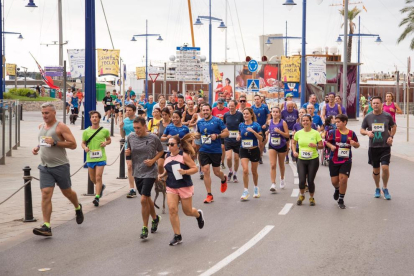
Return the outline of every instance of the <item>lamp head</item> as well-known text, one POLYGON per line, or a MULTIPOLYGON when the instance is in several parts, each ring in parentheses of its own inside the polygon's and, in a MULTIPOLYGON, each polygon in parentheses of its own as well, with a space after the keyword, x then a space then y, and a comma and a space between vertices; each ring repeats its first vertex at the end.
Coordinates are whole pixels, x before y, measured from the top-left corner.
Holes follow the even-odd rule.
POLYGON ((289 11, 292 10, 293 6, 298 5, 293 1, 295 0, 286 0, 286 2, 282 5, 286 6, 289 11))
POLYGON ((18 38, 19 40, 23 40, 24 39, 21 33, 18 38))
POLYGON ((340 35, 336 41, 338 44, 339 45, 341 45, 343 41, 341 37, 340 38, 340 35))
POLYGON ((130 40, 134 42, 137 41, 133 35, 133 38, 130 40))
POLYGON ((201 28, 201 27, 203 24, 200 19, 201 18, 197 18, 196 22, 194 23, 194 27, 195 25, 198 29, 201 28))
POLYGON ((36 7, 37 9, 36 3, 35 5, 34 0, 29 0, 28 4, 24 7, 30 8, 30 10, 32 13, 35 9, 36 7))
POLYGON ((157 39, 158 42, 162 42, 163 40, 160 34, 159 37, 157 39))
POLYGON ((218 28, 223 32, 227 27, 226 26, 222 20, 218 28))
POLYGON ((375 44, 376 42, 378 46, 379 45, 382 43, 381 37, 380 39, 379 35, 375 41, 375 44))

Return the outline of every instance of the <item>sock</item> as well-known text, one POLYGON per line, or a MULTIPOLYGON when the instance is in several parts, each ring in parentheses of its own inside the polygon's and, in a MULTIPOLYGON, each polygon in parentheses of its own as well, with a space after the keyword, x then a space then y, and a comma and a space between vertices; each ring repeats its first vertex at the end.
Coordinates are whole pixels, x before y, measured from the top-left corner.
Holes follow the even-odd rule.
POLYGON ((300 194, 301 196, 305 196, 305 194, 300 194))
POLYGON ((136 189, 132 188, 129 190, 135 192, 135 190, 136 189))
POLYGON ((272 183, 272 185, 276 185, 276 183, 272 183))
POLYGON ((335 192, 338 191, 339 191, 339 187, 333 187, 335 188, 335 192))
POLYGON ((100 198, 100 195, 98 194, 94 197, 98 199, 100 198))
POLYGON ((227 176, 223 176, 225 177, 225 180, 220 182, 222 183, 222 184, 226 182, 227 178, 227 176))
POLYGON ((244 188, 244 191, 248 191, 248 189, 246 188, 244 188))
POLYGON ((44 226, 45 224, 49 229, 50 227, 50 223, 48 222, 44 222, 44 226))
POLYGON ((208 193, 208 195, 213 196, 211 193, 208 193))
POLYGON ((81 206, 79 204, 77 208, 74 209, 76 210, 80 210, 81 208, 81 206))
POLYGON ((232 168, 229 168, 229 172, 233 173, 231 172, 233 172, 232 168))
POLYGON ((339 201, 342 201, 343 202, 345 194, 340 194, 339 197, 339 201))

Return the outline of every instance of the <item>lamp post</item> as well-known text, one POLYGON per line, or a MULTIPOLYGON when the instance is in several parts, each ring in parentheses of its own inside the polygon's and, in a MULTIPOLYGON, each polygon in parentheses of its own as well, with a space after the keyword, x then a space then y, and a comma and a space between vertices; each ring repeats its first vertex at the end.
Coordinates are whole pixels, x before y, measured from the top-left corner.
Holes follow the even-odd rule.
MULTIPOLYGON (((358 119, 360 109, 359 105, 360 93, 360 47, 361 37, 376 37, 375 43, 379 44, 378 45, 382 43, 382 41, 379 35, 375 34, 361 34, 360 28, 361 24, 361 19, 359 15, 359 17, 358 34, 350 34, 347 36, 358 37, 358 46, 357 50, 358 54, 358 59, 357 64, 358 62, 357 69, 357 94, 356 105, 357 103, 356 112, 356 116, 358 119)), ((340 37, 345 35, 340 34, 336 42, 340 45, 343 41, 340 37)))
MULTIPOLYGON (((85 92, 84 121, 85 119, 84 127, 85 129, 91 126, 89 112, 96 109, 96 56, 95 52, 96 46, 95 18, 95 0, 89 0, 85 2, 85 92)), ((63 93, 67 93, 64 90, 63 93)))
POLYGON ((133 35, 131 41, 135 42, 136 41, 135 37, 145 37, 146 39, 146 73, 145 90, 145 98, 148 99, 148 37, 151 36, 158 36, 157 41, 162 42, 163 40, 160 34, 148 34, 148 20, 146 20, 146 32, 145 34, 133 35))
POLYGON ((285 39, 285 56, 287 56, 287 43, 288 39, 301 39, 301 37, 289 37, 287 33, 287 20, 286 23, 286 36, 276 37, 268 37, 268 39, 266 43, 265 42, 266 46, 270 47, 271 43, 272 44, 271 40, 281 39, 285 39))
POLYGON ((211 0, 209 0, 209 16, 199 16, 194 24, 194 25, 198 27, 198 28, 202 26, 204 24, 200 21, 203 20, 208 20, 209 22, 209 75, 210 79, 209 88, 209 101, 210 105, 212 104, 213 94, 213 82, 212 61, 212 21, 216 21, 221 23, 220 24, 218 28, 222 30, 223 31, 227 28, 222 19, 214 17, 211 16, 211 0))

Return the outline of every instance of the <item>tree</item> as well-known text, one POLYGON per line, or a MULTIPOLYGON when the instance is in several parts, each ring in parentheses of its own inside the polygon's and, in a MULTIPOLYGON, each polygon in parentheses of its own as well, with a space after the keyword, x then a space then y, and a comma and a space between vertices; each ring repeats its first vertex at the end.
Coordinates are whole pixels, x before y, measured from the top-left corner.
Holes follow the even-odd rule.
MULTIPOLYGON (((402 34, 400 36, 397 41, 397 43, 399 43, 406 39, 408 35, 410 35, 414 33, 414 6, 410 5, 412 6, 407 6, 400 10, 401 14, 407 14, 407 17, 402 20, 399 25, 399 27, 406 25, 404 30, 402 34)), ((410 49, 414 51, 414 37, 411 41, 410 45, 410 49)), ((414 0, 406 0, 406 5, 413 4, 414 0)))
MULTIPOLYGON (((355 29, 356 25, 353 21, 361 12, 362 11, 355 7, 352 10, 348 10, 349 31, 349 34, 354 34, 355 29)), ((347 61, 350 62, 351 62, 352 49, 353 37, 354 36, 348 36, 348 40, 347 51, 348 56, 347 61)), ((339 11, 342 16, 344 16, 344 9, 343 9, 339 11)), ((414 1, 414 0, 406 0, 409 1, 414 1)))

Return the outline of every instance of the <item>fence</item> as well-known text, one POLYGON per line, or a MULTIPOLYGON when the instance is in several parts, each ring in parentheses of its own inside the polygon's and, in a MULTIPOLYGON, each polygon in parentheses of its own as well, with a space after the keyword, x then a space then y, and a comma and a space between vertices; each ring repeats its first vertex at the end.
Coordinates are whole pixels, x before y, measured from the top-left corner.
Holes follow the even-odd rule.
POLYGON ((0 158, 0 165, 5 165, 6 161, 6 157, 12 156, 12 151, 17 149, 20 145, 20 124, 22 107, 19 103, 19 101, 11 100, 0 100, 0 158))

